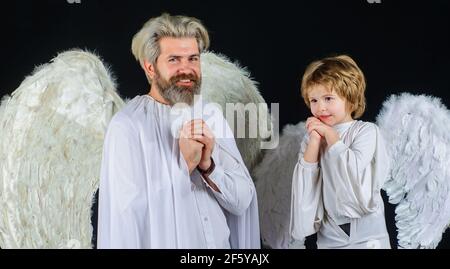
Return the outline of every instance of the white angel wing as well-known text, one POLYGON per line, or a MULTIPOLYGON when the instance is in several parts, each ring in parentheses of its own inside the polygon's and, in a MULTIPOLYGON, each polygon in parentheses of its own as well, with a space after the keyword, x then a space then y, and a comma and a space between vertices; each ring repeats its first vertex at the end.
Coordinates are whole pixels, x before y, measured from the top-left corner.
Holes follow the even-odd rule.
POLYGON ((115 86, 108 71, 100 60, 93 54, 82 51, 68 51, 60 54, 50 63, 37 68, 33 74, 25 79, 16 91, 5 97, 2 103, 0 113, 0 244, 0 248, 59 248, 74 247, 91 248, 92 227, 90 222, 92 201, 97 189, 104 134, 108 123, 114 113, 123 106, 123 102, 115 91, 115 86))
POLYGON ((270 117, 265 101, 258 91, 256 84, 251 78, 247 71, 236 64, 232 63, 224 56, 210 52, 202 53, 201 59, 202 71, 202 95, 205 100, 219 104, 222 108, 224 115, 233 131, 235 136, 238 148, 249 171, 261 160, 261 142, 270 137, 272 128, 270 117), (248 128, 257 128, 258 132, 251 137, 252 133, 248 128), (246 135, 243 138, 240 127, 245 126, 246 135), (233 108, 236 108, 236 121, 234 116, 230 116, 229 112, 233 112, 233 108), (266 124, 263 127, 261 123, 266 124), (248 109, 246 111, 242 108, 248 109))
POLYGON ((258 199, 260 219, 260 228, 263 245, 272 248, 304 248, 303 241, 295 241, 291 238, 289 230, 290 213, 291 191, 292 177, 298 157, 301 140, 304 136, 306 132, 304 121, 294 125, 288 125, 284 128, 283 133, 280 139, 279 146, 275 149, 266 151, 264 158, 260 164, 254 169, 253 173, 256 178, 256 187, 258 195, 258 199))
POLYGON ((450 114, 446 107, 442 105, 439 99, 422 95, 416 96, 406 93, 399 96, 393 95, 384 103, 383 108, 378 117, 377 122, 387 142, 387 146, 392 164, 390 177, 383 187, 388 194, 390 203, 396 204, 396 223, 398 230, 399 248, 435 248, 442 238, 442 234, 450 223, 450 148, 450 114))

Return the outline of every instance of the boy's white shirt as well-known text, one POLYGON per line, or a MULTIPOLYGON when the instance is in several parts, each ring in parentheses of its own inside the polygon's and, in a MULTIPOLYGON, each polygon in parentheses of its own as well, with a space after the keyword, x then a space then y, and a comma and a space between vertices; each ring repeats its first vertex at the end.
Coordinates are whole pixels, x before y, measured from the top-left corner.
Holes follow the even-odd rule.
POLYGON ((360 121, 351 121, 334 126, 340 137, 339 141, 334 144, 327 150, 321 149, 319 163, 307 163, 303 157, 309 138, 307 134, 301 143, 298 161, 293 174, 290 230, 293 238, 302 240, 309 235, 318 232, 317 241, 318 248, 390 248, 384 213, 384 206, 380 191, 388 175, 389 163, 385 146, 377 126, 372 123, 360 121), (351 224, 350 237, 338 226, 347 223, 351 224))

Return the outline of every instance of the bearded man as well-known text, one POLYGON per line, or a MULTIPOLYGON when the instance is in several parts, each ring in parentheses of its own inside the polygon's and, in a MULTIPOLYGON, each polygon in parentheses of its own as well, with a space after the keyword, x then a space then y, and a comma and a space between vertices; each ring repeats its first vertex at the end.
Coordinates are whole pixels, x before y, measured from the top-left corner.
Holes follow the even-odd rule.
POLYGON ((103 152, 99 197, 98 248, 260 248, 258 212, 255 187, 236 145, 230 129, 220 112, 207 119, 203 112, 185 120, 175 116, 179 104, 186 104, 183 111, 194 111, 196 107, 205 107, 195 96, 200 94, 201 82, 200 56, 209 46, 208 32, 199 20, 189 17, 164 14, 158 17, 150 19, 134 37, 132 43, 132 52, 142 67, 150 83, 150 91, 147 95, 137 96, 115 115, 108 126, 103 152), (214 118, 215 128, 210 128, 210 118, 214 118))

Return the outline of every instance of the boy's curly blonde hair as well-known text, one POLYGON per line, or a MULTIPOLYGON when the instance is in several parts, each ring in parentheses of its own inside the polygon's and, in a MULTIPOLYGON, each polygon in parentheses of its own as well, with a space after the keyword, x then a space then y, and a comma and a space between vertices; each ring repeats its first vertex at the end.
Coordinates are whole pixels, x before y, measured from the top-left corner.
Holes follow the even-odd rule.
POLYGON ((310 103, 308 95, 312 87, 319 84, 325 86, 331 91, 335 91, 338 95, 346 100, 347 109, 349 110, 353 119, 361 117, 365 110, 366 105, 364 96, 366 85, 365 78, 363 73, 352 58, 346 55, 339 55, 339 56, 324 58, 324 59, 312 62, 306 69, 302 79, 301 88, 301 94, 307 106, 310 107, 310 103))

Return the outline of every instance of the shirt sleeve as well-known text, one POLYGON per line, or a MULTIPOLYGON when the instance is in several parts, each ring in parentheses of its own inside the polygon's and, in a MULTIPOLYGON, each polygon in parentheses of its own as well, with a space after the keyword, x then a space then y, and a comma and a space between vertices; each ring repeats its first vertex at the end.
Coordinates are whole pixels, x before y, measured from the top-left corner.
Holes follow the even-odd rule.
POLYGON ((324 162, 326 162, 328 171, 331 176, 326 180, 331 180, 336 189, 337 205, 338 214, 351 218, 359 218, 364 215, 375 211, 377 207, 374 195, 379 193, 379 185, 375 176, 377 172, 373 165, 374 157, 377 149, 378 139, 381 139, 374 124, 367 124, 357 130, 353 140, 349 146, 343 143, 341 140, 332 145, 324 155, 324 162))
POLYGON ((221 148, 217 143, 213 151, 212 158, 215 164, 215 168, 208 177, 218 188, 220 192, 214 191, 205 181, 205 183, 212 192, 221 206, 231 213, 237 215, 243 214, 249 206, 256 190, 253 182, 244 169, 243 164, 237 160, 230 154, 221 148))
POLYGON ((305 237, 315 233, 319 230, 324 212, 322 198, 322 179, 320 175, 319 163, 310 163, 305 161, 303 156, 306 149, 308 139, 306 135, 301 144, 298 160, 294 170, 292 184, 291 205, 290 231, 293 238, 299 240, 304 240, 305 237))
POLYGON ((100 179, 99 202, 98 239, 98 248, 148 248, 150 240, 148 231, 149 227, 149 220, 146 195, 145 172, 142 162, 142 158, 141 149, 139 145, 139 137, 128 117, 121 115, 112 119, 108 128, 104 145, 100 179))

